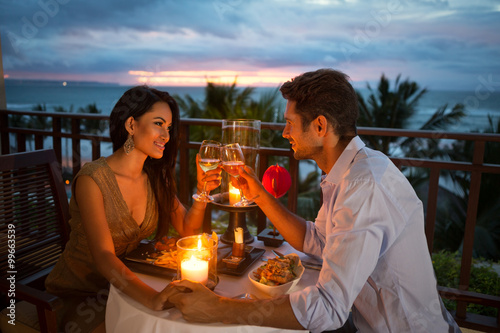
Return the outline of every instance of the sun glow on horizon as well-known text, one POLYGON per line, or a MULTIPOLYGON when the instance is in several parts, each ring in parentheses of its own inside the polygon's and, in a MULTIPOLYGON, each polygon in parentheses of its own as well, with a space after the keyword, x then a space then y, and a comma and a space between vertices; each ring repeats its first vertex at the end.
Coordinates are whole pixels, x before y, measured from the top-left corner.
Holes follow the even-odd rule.
POLYGON ((182 86, 204 86, 208 82, 220 84, 231 84, 236 81, 239 84, 249 86, 277 86, 290 79, 294 76, 292 73, 268 71, 236 71, 226 70, 204 71, 163 71, 159 72, 139 71, 134 71, 130 70, 128 74, 136 77, 137 82, 144 84, 169 85, 182 86))

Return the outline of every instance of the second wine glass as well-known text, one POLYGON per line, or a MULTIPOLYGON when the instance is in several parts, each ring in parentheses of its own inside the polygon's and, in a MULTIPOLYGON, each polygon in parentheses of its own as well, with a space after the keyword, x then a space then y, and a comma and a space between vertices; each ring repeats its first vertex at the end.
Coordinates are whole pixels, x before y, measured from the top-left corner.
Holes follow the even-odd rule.
MULTIPOLYGON (((199 162, 201 169, 205 172, 216 169, 220 163, 221 143, 211 140, 204 140, 201 145, 199 152, 200 157, 199 162)), ((192 196, 195 200, 203 202, 210 202, 214 200, 212 196, 209 195, 206 190, 206 181, 204 184, 203 190, 201 194, 195 194, 192 196)))
MULTIPOLYGON (((227 144, 222 147, 221 156, 222 167, 228 174, 236 179, 239 177, 239 168, 245 165, 245 158, 241 148, 238 143, 230 143, 232 144, 227 144)), ((240 193, 240 201, 234 204, 234 206, 241 207, 247 206, 251 203, 245 198, 241 189, 239 189, 240 193)))

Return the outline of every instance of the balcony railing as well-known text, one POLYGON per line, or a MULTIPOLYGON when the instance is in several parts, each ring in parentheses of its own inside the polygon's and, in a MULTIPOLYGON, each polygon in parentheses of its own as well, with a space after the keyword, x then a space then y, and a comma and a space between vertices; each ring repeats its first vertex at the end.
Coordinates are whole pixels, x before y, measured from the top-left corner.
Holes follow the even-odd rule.
MULTIPOLYGON (((435 222, 438 205, 438 195, 440 172, 446 170, 470 172, 471 176, 464 233, 459 288, 455 289, 438 287, 442 296, 457 301, 457 309, 454 314, 459 326, 497 332, 500 327, 500 309, 496 318, 476 315, 466 312, 467 303, 472 303, 500 308, 500 297, 482 294, 468 291, 471 274, 474 236, 480 191, 481 178, 483 174, 500 174, 500 165, 484 163, 485 145, 489 142, 500 142, 500 135, 472 133, 454 133, 375 128, 359 128, 357 133, 363 136, 401 137, 414 138, 463 140, 472 142, 474 149, 472 161, 467 162, 434 160, 423 158, 409 158, 391 157, 392 161, 400 168, 405 167, 425 168, 430 170, 428 196, 426 207, 425 231, 430 254, 433 250, 435 222)), ((108 121, 108 116, 79 114, 0 110, 1 154, 27 151, 27 143, 34 142, 34 149, 53 148, 60 163, 65 165, 63 158, 62 141, 64 137, 71 142, 71 159, 72 174, 76 175, 85 160, 93 160, 101 157, 102 145, 111 142, 109 136, 95 135, 81 132, 81 123, 90 120, 108 121), (52 130, 14 127, 12 119, 18 117, 44 117, 51 120, 52 130), (82 141, 92 150, 87 158, 82 158, 82 141)), ((195 126, 221 127, 221 120, 191 119, 182 119, 180 131, 179 167, 179 198, 185 205, 189 203, 192 189, 189 188, 189 151, 198 151, 200 142, 190 141, 190 127, 195 126)), ((289 171, 293 179, 291 188, 288 193, 288 208, 293 212, 297 211, 298 186, 299 182, 299 163, 293 157, 293 150, 268 147, 260 147, 260 176, 267 169, 270 156, 283 156, 289 158, 289 171)), ((285 124, 277 123, 262 123, 262 130, 283 130, 285 124)), ((258 233, 266 227, 266 217, 260 212, 258 222, 258 233)), ((204 228, 210 228, 210 224, 204 228)))

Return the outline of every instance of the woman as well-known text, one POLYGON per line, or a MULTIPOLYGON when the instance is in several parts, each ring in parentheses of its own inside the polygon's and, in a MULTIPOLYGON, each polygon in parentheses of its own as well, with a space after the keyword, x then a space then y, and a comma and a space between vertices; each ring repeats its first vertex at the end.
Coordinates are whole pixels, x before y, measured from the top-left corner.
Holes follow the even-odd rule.
MULTIPOLYGON (((61 297, 64 303, 58 321, 61 331, 104 332, 104 318, 107 294, 110 283, 144 305, 154 310, 162 310, 168 306, 166 291, 158 292, 145 284, 123 264, 120 258, 137 247, 139 242, 156 232, 156 240, 166 235, 172 225, 181 236, 194 234, 202 225, 206 203, 195 202, 188 212, 176 196, 174 176, 175 163, 178 147, 178 133, 180 118, 177 103, 168 93, 144 86, 129 89, 116 104, 110 116, 110 134, 113 144, 113 155, 101 158, 84 166, 74 179, 72 186, 72 196, 70 201, 71 229, 70 239, 59 261, 46 280, 47 291, 61 297)), ((220 168, 206 174, 197 166, 198 189, 200 193, 205 180, 209 191, 220 185, 220 168)))

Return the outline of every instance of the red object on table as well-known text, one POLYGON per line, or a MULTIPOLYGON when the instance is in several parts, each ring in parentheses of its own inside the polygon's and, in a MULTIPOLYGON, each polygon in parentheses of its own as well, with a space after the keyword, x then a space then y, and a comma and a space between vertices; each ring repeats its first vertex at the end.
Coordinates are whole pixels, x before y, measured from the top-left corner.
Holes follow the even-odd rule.
POLYGON ((291 177, 288 171, 284 168, 277 164, 269 167, 264 173, 262 183, 266 190, 270 193, 276 198, 283 196, 289 189, 291 185, 291 177))

